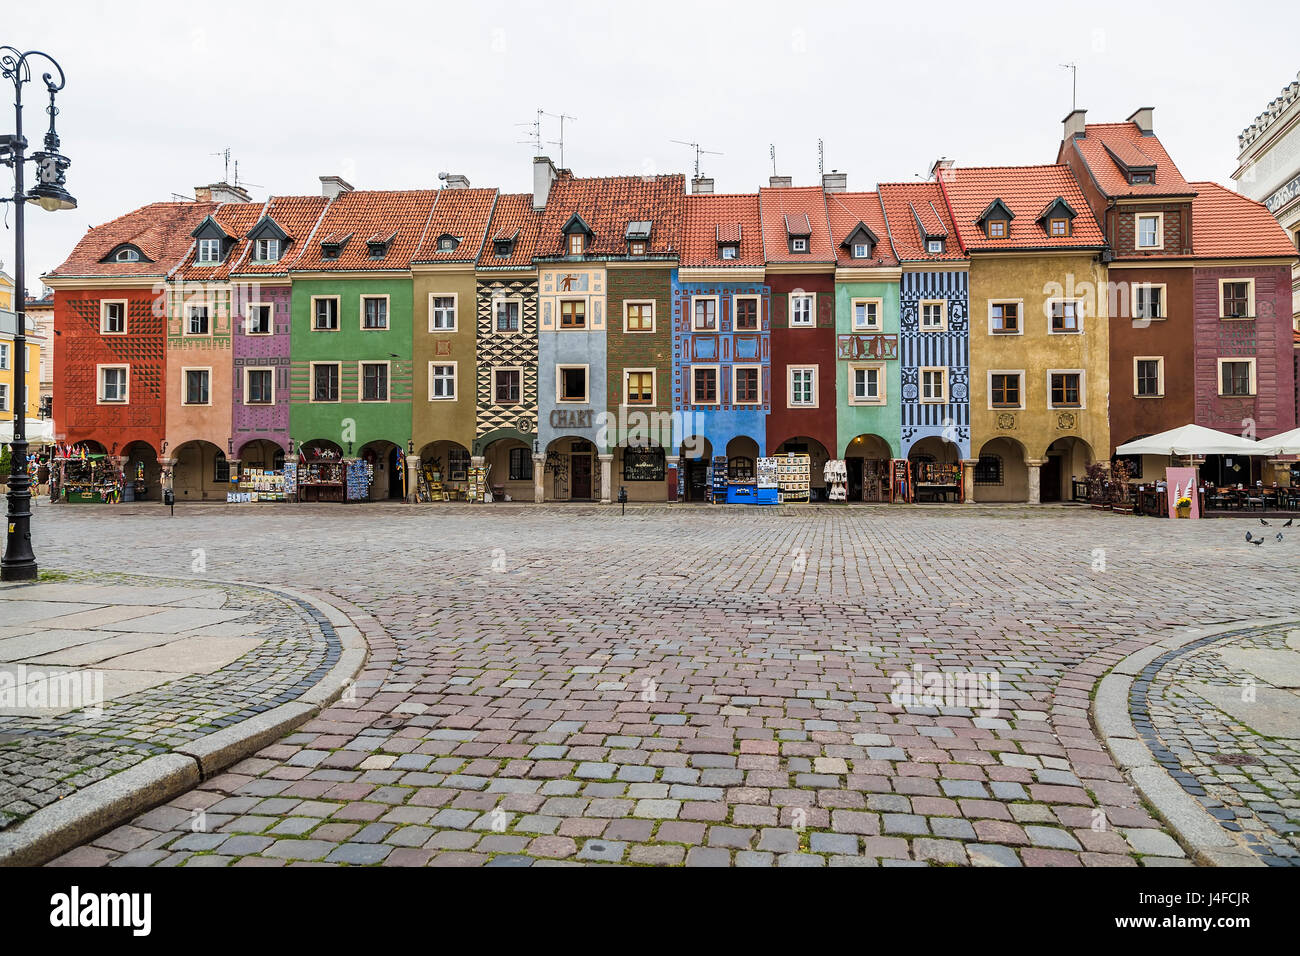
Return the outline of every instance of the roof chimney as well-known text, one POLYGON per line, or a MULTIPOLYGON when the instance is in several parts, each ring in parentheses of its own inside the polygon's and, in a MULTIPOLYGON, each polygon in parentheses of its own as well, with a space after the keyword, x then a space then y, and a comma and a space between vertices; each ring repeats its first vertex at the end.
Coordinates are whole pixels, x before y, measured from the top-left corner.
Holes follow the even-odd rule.
POLYGON ((440 172, 437 177, 444 182, 444 188, 453 189, 468 189, 470 186, 470 180, 464 175, 444 172, 440 172))
POLYGON ((1153 107, 1141 107, 1128 117, 1127 121, 1134 123, 1139 129, 1143 135, 1151 135, 1153 132, 1153 107))
POLYGON ((1086 134, 1086 109, 1074 109, 1063 121, 1064 130, 1063 135, 1063 140, 1070 140, 1076 137, 1081 137, 1086 134))
POLYGON ((847 187, 847 174, 839 172, 838 170, 832 170, 831 172, 822 174, 822 187, 825 192, 834 193, 841 193, 846 191, 847 187))
POLYGON ((338 198, 342 194, 353 191, 354 187, 339 176, 329 175, 319 177, 322 190, 322 196, 331 200, 338 198))
POLYGON ((714 179, 701 176, 697 176, 691 180, 691 192, 694 194, 712 194, 714 191, 714 179))
POLYGON ((787 188, 792 187, 793 183, 792 177, 788 176, 780 176, 772 175, 769 180, 769 184, 770 188, 787 188))
POLYGON ((210 186, 195 186, 195 202, 212 202, 212 190, 210 186))
POLYGON ((550 158, 546 156, 535 156, 533 162, 533 210, 540 210, 545 207, 551 187, 558 177, 557 170, 550 158))
MULTIPOLYGON (((251 195, 242 187, 224 182, 210 184, 206 189, 211 201, 220 203, 231 202, 243 203, 251 201, 251 195)), ((196 189, 196 197, 200 190, 196 189)))
POLYGON ((955 161, 944 157, 940 157, 932 164, 929 174, 931 179, 937 181, 950 181, 953 175, 952 171, 955 161))

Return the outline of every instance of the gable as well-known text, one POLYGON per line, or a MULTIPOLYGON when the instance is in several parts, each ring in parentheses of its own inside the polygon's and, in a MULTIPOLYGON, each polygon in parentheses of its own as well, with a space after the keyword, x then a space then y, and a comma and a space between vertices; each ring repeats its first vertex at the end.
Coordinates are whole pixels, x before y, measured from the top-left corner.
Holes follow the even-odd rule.
POLYGON ((246 238, 251 240, 270 239, 278 240, 283 243, 290 239, 288 235, 269 214, 261 218, 247 234, 246 238))

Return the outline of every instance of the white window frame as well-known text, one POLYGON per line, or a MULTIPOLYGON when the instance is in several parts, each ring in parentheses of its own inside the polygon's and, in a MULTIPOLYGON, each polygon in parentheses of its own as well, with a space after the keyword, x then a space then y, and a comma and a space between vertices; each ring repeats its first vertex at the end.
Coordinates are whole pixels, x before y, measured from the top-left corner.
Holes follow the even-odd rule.
POLYGON ((274 334, 274 307, 273 303, 257 302, 251 302, 247 304, 247 309, 244 319, 244 334, 251 336, 265 336, 274 334), (266 309, 268 316, 268 328, 266 332, 258 332, 252 331, 252 324, 253 316, 258 309, 266 309))
POLYGON ((924 366, 918 368, 918 403, 928 405, 947 404, 949 391, 948 383, 949 371, 948 366, 924 366), (938 397, 926 398, 925 393, 925 376, 926 372, 937 372, 940 376, 940 393, 938 397))
POLYGON ((380 294, 364 293, 359 296, 359 330, 365 332, 385 332, 391 330, 390 294, 380 294), (366 302, 371 299, 378 300, 382 299, 385 303, 384 312, 385 324, 380 327, 370 328, 365 325, 365 318, 366 302))
POLYGON ((1028 395, 1028 379, 1024 369, 989 369, 986 374, 986 397, 988 409, 995 412, 1023 410, 1027 407, 1028 395), (1015 375, 1019 377, 1020 405, 1014 406, 994 405, 992 401, 992 379, 994 375, 1015 375))
POLYGON ((944 250, 944 241, 941 239, 926 239, 926 246, 927 254, 933 255, 942 254, 944 250))
POLYGON ((869 243, 853 243, 851 252, 852 252, 851 258, 856 259, 865 259, 870 258, 869 253, 869 243))
POLYGON ((691 330, 695 332, 718 333, 721 328, 721 300, 719 295, 703 295, 699 296, 692 296, 690 301, 691 315, 691 330), (697 303, 713 302, 713 327, 699 325, 697 321, 697 303))
POLYGON ((819 408, 819 365, 796 364, 798 365, 787 365, 787 408, 798 409, 819 408), (806 372, 811 372, 811 403, 794 402, 795 393, 794 382, 796 372, 806 372))
POLYGON ((657 307, 654 299, 633 299, 623 301, 623 330, 625 334, 650 334, 657 331, 657 307), (634 329, 629 328, 630 311, 631 306, 649 306, 650 329, 634 329))
POLYGON ((1218 279, 1218 309, 1220 321, 1250 321, 1257 317, 1256 288, 1254 277, 1224 277, 1218 279), (1248 287, 1248 315, 1240 317, 1233 317, 1225 315, 1223 306, 1224 296, 1224 286, 1229 283, 1246 283, 1248 287))
POLYGON ((1046 369, 1045 383, 1046 387, 1046 407, 1050 410, 1081 410, 1087 408, 1087 383, 1086 370, 1076 368, 1046 369), (1079 389, 1080 401, 1078 405, 1056 405, 1053 400, 1052 393, 1052 378, 1053 374, 1074 374, 1079 376, 1079 389))
POLYGON ((851 301, 851 323, 853 331, 876 332, 881 331, 883 320, 883 299, 876 297, 853 297, 851 301), (867 320, 863 325, 858 323, 858 306, 875 306, 875 312, 874 321, 867 320))
POLYGON ((1084 331, 1085 312, 1084 300, 1061 297, 1055 297, 1047 300, 1047 330, 1049 335, 1082 335, 1084 331), (1054 330, 1053 323, 1052 306, 1058 302, 1063 304, 1070 303, 1074 304, 1074 315, 1076 328, 1072 330, 1054 330))
POLYGON ((1133 396, 1138 399, 1157 399, 1165 397, 1165 365, 1164 356, 1133 356, 1133 396), (1144 361, 1155 361, 1157 365, 1157 394, 1145 395, 1139 392, 1139 363, 1144 361))
POLYGON ((276 368, 272 366, 246 366, 244 370, 243 383, 243 404, 255 407, 267 407, 276 405, 276 368), (266 402, 253 402, 249 401, 250 389, 250 380, 252 372, 268 372, 270 379, 270 400, 266 402))
POLYGON ((203 338, 213 336, 214 314, 215 310, 210 300, 191 299, 184 303, 182 319, 182 336, 187 337, 203 338), (203 308, 206 313, 207 332, 190 332, 191 309, 196 307, 203 308))
POLYGON ((519 366, 501 366, 492 368, 490 384, 491 389, 490 404, 504 408, 513 408, 523 404, 524 400, 524 383, 523 368, 519 366), (503 372, 516 372, 519 377, 519 397, 514 403, 503 403, 498 399, 497 376, 503 372))
POLYGON ((196 264, 209 265, 218 264, 222 261, 221 252, 221 239, 216 239, 206 238, 198 240, 196 259, 196 264), (211 257, 207 256, 206 251, 215 248, 215 255, 211 257))
POLYGON ((853 362, 848 364, 848 401, 851 406, 882 406, 887 404, 887 389, 886 364, 882 362, 853 362), (856 373, 860 371, 876 370, 877 393, 875 397, 862 397, 857 394, 856 383, 856 373))
POLYGON ((0 382, 0 411, 9 412, 9 393, 10 385, 6 382, 0 382))
POLYGON ((737 294, 732 295, 732 332, 755 333, 762 331, 762 296, 758 294, 737 294), (753 300, 756 304, 755 314, 756 324, 753 328, 740 329, 737 324, 738 304, 743 300, 753 300))
MULTIPOLYGON (((1130 312, 1132 319, 1146 321, 1164 321, 1168 316, 1167 283, 1149 283, 1133 283, 1130 307, 1130 312), (1160 290, 1160 314, 1148 316, 1138 315, 1138 308, 1139 290, 1160 290)), ((1222 300, 1220 298, 1220 309, 1222 300)))
POLYGON ((310 361, 309 366, 309 404, 338 404, 342 402, 342 361, 310 361), (338 380, 337 397, 333 400, 319 400, 315 398, 315 369, 319 366, 335 366, 338 371, 338 380))
POLYGON ((557 363, 555 367, 555 386, 556 404, 561 405, 583 405, 590 404, 592 386, 590 368, 590 364, 566 363, 557 363), (585 378, 584 396, 580 399, 566 399, 562 397, 563 371, 568 369, 583 369, 585 378))
POLYGON ((656 367, 631 367, 623 369, 623 406, 631 408, 649 408, 656 407, 658 403, 658 376, 656 367), (632 373, 649 373, 651 377, 651 400, 648 404, 640 403, 633 405, 628 402, 628 376, 632 373))
POLYGON ((128 323, 129 300, 123 299, 108 299, 100 301, 100 335, 127 335, 128 323), (110 331, 106 328, 107 312, 107 305, 120 305, 122 310, 121 321, 122 327, 120 331, 110 331))
POLYGON ((97 397, 97 404, 118 405, 127 405, 131 402, 129 398, 130 382, 130 365, 119 363, 108 363, 96 365, 97 397), (122 391, 123 395, 122 399, 112 400, 105 398, 104 379, 104 372, 111 369, 121 369, 124 373, 124 378, 122 391))
POLYGON ((580 232, 575 232, 569 234, 566 238, 566 255, 572 256, 585 254, 586 244, 586 235, 580 232), (577 243, 577 248, 575 251, 575 239, 577 243))
POLYGON ((1258 393, 1257 378, 1257 370, 1256 357, 1218 357, 1216 365, 1217 393, 1220 397, 1237 398, 1257 397, 1258 393), (1222 369, 1225 363, 1248 363, 1250 376, 1249 380, 1250 388, 1248 395, 1231 395, 1223 391, 1222 369))
POLYGON ((719 259, 724 260, 734 260, 738 258, 739 252, 739 248, 737 244, 733 243, 721 243, 719 246, 719 259))
POLYGON ((948 320, 947 299, 923 299, 918 302, 918 328, 920 332, 927 333, 948 331, 948 320), (939 305, 939 321, 937 325, 930 326, 925 324, 925 307, 939 305))
POLYGON ((278 262, 282 254, 282 245, 281 240, 274 238, 263 238, 254 240, 254 262, 278 262), (273 250, 274 256, 269 254, 273 250))
POLYGON ((1134 249, 1140 251, 1158 251, 1164 249, 1163 232, 1164 212, 1139 212, 1134 214, 1134 249), (1154 219, 1156 223, 1155 243, 1148 245, 1141 244, 1142 224, 1143 219, 1154 219))
POLYGON ((691 405, 696 406, 709 407, 722 404, 722 384, 720 370, 720 366, 716 364, 695 364, 688 366, 689 374, 691 405), (696 385, 696 370, 710 370, 714 371, 715 397, 712 401, 699 401, 695 393, 696 385))
POLYGON ((809 249, 809 239, 806 237, 791 237, 791 252, 800 254, 807 253, 809 249))
MULTIPOLYGON (((990 298, 987 303, 988 335, 993 336, 1008 336, 1023 335, 1025 330, 1025 310, 1023 298, 990 298), (1018 326, 1016 332, 996 331, 993 327, 993 310, 995 305, 1017 304, 1018 326)), ((1047 321, 1050 327, 1050 313, 1047 321)))
POLYGON ((440 334, 458 332, 459 322, 459 297, 457 292, 430 292, 428 296, 428 332, 440 334), (434 306, 437 299, 451 299, 451 326, 436 326, 436 318, 439 311, 443 313, 444 320, 446 309, 439 310, 434 306))
POLYGON ((313 332, 335 333, 341 331, 342 324, 341 319, 341 295, 312 295, 310 301, 311 305, 310 328, 313 332), (335 307, 334 328, 322 328, 317 325, 317 303, 322 300, 333 300, 335 307))
POLYGON ((493 296, 490 300, 492 304, 491 311, 491 320, 490 335, 514 336, 523 333, 524 311, 524 303, 523 296, 493 296), (512 330, 501 330, 498 323, 498 308, 505 304, 513 304, 517 307, 518 327, 512 330))
POLYGON ((10 364, 10 343, 7 341, 0 341, 0 371, 9 370, 10 364))
POLYGON ((204 406, 211 406, 213 402, 213 390, 214 380, 211 367, 192 366, 192 367, 181 367, 180 386, 180 405, 197 407, 204 406), (191 372, 207 372, 208 398, 207 402, 188 402, 188 377, 191 372))
POLYGON ((744 363, 732 365, 731 388, 731 402, 732 406, 753 407, 763 405, 762 364, 744 363), (758 389, 756 398, 752 401, 742 401, 737 398, 738 394, 737 387, 738 371, 751 369, 757 372, 758 380, 758 389))
MULTIPOLYGON (((455 360, 450 361, 428 361, 427 376, 427 396, 429 402, 453 402, 458 401, 459 393, 459 363, 455 360), (435 369, 448 367, 452 369, 451 379, 452 395, 435 395, 434 383, 435 379, 435 369)), ((521 400, 522 398, 522 378, 521 380, 521 400)), ((445 380, 445 375, 439 377, 445 380)))
POLYGON ((816 327, 817 311, 817 292, 789 292, 788 297, 788 328, 812 328, 816 327), (795 322, 796 315, 795 302, 806 298, 809 304, 808 313, 808 322, 795 322))

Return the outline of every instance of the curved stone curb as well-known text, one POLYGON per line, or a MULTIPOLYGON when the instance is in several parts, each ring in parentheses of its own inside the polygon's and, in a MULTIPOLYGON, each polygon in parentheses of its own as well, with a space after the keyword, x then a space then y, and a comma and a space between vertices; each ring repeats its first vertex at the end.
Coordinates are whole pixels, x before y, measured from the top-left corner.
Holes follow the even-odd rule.
POLYGON ((1213 866, 1265 866, 1264 862, 1230 835, 1158 761, 1134 723, 1130 704, 1135 685, 1150 679, 1143 671, 1164 656, 1212 642, 1227 634, 1255 627, 1283 625, 1296 622, 1286 619, 1256 619, 1185 630, 1123 658, 1100 682, 1090 710, 1099 736, 1126 777, 1171 830, 1195 862, 1213 866))
MULTIPOLYGON (((337 636, 341 650, 335 663, 318 682, 295 699, 188 742, 170 752, 154 756, 80 790, 36 812, 0 834, 0 867, 38 866, 87 841, 188 790, 311 719, 343 695, 364 668, 368 646, 360 631, 346 614, 319 596, 311 596, 291 588, 206 578, 203 583, 255 588, 305 606, 319 623, 328 623, 337 636)), ((133 576, 172 581, 189 580, 170 576, 132 572, 133 576)))

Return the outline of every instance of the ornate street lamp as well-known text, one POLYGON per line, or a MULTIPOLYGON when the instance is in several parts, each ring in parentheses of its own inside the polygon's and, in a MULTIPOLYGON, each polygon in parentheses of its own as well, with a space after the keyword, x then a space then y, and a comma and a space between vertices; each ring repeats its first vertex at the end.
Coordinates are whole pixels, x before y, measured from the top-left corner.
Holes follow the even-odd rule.
POLYGON ((10 46, 0 46, 0 76, 11 81, 15 92, 15 123, 13 135, 0 136, 0 162, 14 169, 14 191, 11 197, 0 197, 0 202, 14 202, 16 331, 15 338, 14 433, 11 448, 11 472, 8 486, 5 547, 0 566, 0 580, 34 580, 39 572, 30 539, 31 499, 27 457, 26 422, 27 414, 25 308, 25 203, 33 203, 48 211, 76 208, 76 201, 65 189, 64 176, 71 162, 59 152, 60 142, 55 127, 55 94, 64 88, 65 78, 60 64, 42 51, 22 52, 10 46), (22 88, 32 80, 32 64, 42 58, 56 71, 41 74, 49 96, 49 128, 44 139, 44 149, 25 157, 27 143, 22 130, 22 88), (36 183, 29 192, 24 189, 24 163, 30 161, 36 164, 36 183))

